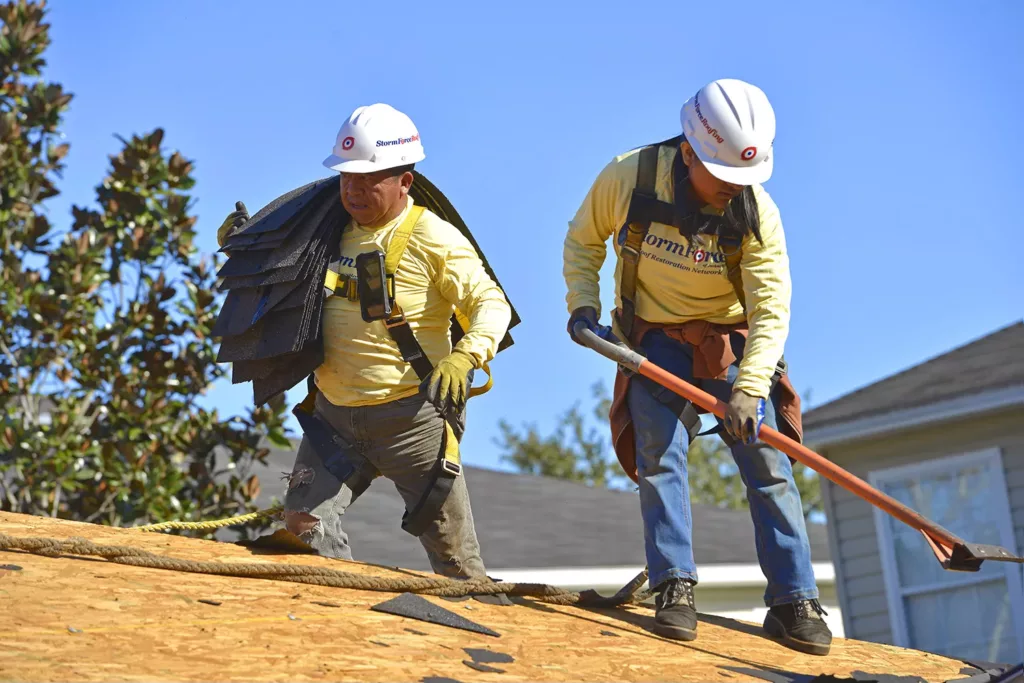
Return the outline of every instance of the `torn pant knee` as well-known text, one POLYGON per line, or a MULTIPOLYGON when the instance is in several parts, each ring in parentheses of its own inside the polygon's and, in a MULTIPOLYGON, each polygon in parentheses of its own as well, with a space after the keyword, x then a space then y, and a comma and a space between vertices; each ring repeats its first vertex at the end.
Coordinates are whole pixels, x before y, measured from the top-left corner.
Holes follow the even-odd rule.
POLYGON ((353 560, 347 535, 341 527, 338 516, 332 516, 328 512, 329 518, 323 518, 313 513, 300 510, 285 510, 285 523, 286 529, 312 548, 321 556, 347 560, 353 560))
POLYGON ((342 516, 352 500, 352 491, 325 469, 316 454, 304 438, 300 447, 294 468, 288 479, 288 486, 284 502, 286 528, 322 556, 348 560, 353 559, 347 536, 341 524, 342 516))
POLYGON ((288 531, 310 544, 314 536, 323 537, 323 525, 320 518, 307 512, 290 510, 285 512, 285 524, 288 531))

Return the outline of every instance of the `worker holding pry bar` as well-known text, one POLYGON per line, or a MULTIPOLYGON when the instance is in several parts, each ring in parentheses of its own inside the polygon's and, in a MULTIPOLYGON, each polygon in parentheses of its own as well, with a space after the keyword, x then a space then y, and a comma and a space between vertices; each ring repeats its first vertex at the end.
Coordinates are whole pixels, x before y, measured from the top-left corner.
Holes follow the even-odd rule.
MULTIPOLYGON (((759 562, 767 581, 765 631, 796 650, 821 655, 829 653, 832 635, 821 615, 801 501, 788 456, 756 439, 763 424, 801 440, 800 402, 787 376, 783 353, 789 327, 791 289, 787 251, 779 209, 761 185, 771 177, 776 123, 773 108, 760 88, 729 78, 710 83, 685 102, 681 111, 682 135, 617 156, 600 173, 569 226, 564 246, 564 275, 568 288, 569 334, 579 344, 573 329, 580 322, 603 338, 623 340, 655 364, 728 403, 727 413, 716 429, 731 450, 745 485, 756 537, 759 562), (599 273, 610 237, 616 253, 616 307, 609 327, 600 326, 599 273)), ((697 619, 694 591, 698 579, 692 544, 686 458, 689 445, 699 432, 701 410, 668 388, 621 368, 617 375, 611 417, 613 444, 624 470, 638 483, 650 585, 657 591, 655 632, 682 641, 696 639, 697 619)))

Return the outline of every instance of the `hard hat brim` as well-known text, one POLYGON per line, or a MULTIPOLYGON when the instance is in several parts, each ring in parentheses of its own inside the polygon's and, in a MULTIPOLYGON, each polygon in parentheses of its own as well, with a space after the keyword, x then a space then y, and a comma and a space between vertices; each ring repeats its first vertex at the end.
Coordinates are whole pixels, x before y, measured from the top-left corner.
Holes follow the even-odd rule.
POLYGON ((425 159, 425 154, 419 153, 410 156, 403 160, 393 160, 383 163, 363 159, 353 160, 345 159, 334 154, 329 155, 322 164, 327 168, 335 171, 349 173, 371 173, 379 171, 417 163, 425 159))
POLYGON ((370 173, 381 170, 385 167, 367 160, 353 160, 345 159, 336 155, 332 154, 323 161, 323 165, 327 168, 338 172, 357 173, 370 173))
MULTIPOLYGON (((774 156, 770 156, 766 161, 755 166, 743 167, 730 166, 707 159, 700 159, 712 175, 720 180, 737 185, 747 186, 766 182, 772 176, 774 161, 774 156)), ((701 157, 698 151, 696 156, 701 157)))

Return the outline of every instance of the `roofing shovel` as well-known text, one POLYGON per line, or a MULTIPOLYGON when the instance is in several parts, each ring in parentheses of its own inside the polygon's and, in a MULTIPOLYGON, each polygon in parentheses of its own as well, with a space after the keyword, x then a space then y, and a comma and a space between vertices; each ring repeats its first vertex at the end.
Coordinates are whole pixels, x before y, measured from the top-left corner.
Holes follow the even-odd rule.
MULTIPOLYGON (((956 571, 978 571, 985 560, 994 560, 1024 563, 1024 557, 1016 556, 1001 546, 968 543, 937 524, 794 440, 767 426, 762 426, 759 439, 814 470, 826 478, 922 533, 943 568, 956 571)), ((580 322, 574 328, 575 336, 590 348, 627 369, 650 379, 724 420, 727 404, 652 363, 625 345, 604 340, 580 322)))

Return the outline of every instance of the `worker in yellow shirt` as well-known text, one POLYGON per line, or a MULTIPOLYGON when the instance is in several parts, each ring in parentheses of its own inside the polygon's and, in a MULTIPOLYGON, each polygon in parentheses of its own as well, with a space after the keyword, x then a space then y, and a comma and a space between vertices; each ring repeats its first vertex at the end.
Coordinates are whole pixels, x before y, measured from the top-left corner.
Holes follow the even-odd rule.
MULTIPOLYGON (((458 461, 444 456, 464 427, 464 410, 474 372, 493 358, 510 322, 511 308, 503 292, 489 276, 472 244, 456 227, 414 203, 409 194, 414 178, 413 165, 426 158, 418 130, 408 116, 384 103, 359 108, 343 123, 325 167, 340 172, 340 200, 351 220, 342 233, 339 253, 329 268, 336 288, 323 305, 324 362, 315 370, 315 418, 332 430, 330 438, 342 451, 327 456, 317 451, 306 428, 289 481, 284 504, 286 527, 323 555, 351 560, 352 552, 341 522, 345 511, 377 475, 391 479, 408 506, 403 528, 419 538, 436 573, 459 578, 486 579, 474 525, 466 481, 458 461), (449 323, 456 308, 468 318, 468 330, 453 346, 449 323), (383 270, 387 254, 402 249, 393 278, 383 270), (392 306, 388 316, 371 309, 392 306)), ((226 236, 248 220, 243 205, 226 219, 220 230, 226 236)))
MULTIPOLYGON (((564 275, 568 288, 569 334, 580 321, 600 335, 625 340, 652 362, 729 403, 721 437, 729 445, 746 487, 760 564, 767 579, 765 630, 791 647, 809 653, 828 654, 832 635, 821 616, 801 502, 788 457, 756 439, 763 423, 800 437, 799 402, 787 378, 782 357, 789 326, 791 289, 786 243, 778 208, 761 185, 771 176, 776 125, 773 108, 759 87, 727 78, 704 86, 681 107, 681 136, 617 156, 602 170, 570 224, 564 244, 564 275), (609 327, 600 326, 599 273, 610 237, 618 257, 615 271, 616 307, 609 327)), ((650 585, 657 590, 655 632, 670 638, 694 640, 697 622, 693 587, 698 579, 691 541, 691 523, 686 464, 688 446, 699 431, 699 412, 691 403, 646 378, 618 372, 611 418, 615 450, 627 473, 638 483, 650 585)))

